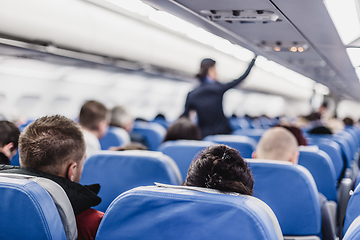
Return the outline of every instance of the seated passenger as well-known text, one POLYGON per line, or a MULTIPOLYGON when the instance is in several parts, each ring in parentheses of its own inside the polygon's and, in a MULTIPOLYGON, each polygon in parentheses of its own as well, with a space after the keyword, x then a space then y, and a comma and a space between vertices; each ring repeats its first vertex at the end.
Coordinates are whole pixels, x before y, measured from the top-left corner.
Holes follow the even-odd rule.
POLYGON ((119 151, 136 150, 148 150, 148 148, 144 145, 140 143, 136 142, 132 142, 128 144, 127 144, 117 147, 112 147, 108 150, 115 151, 119 151))
POLYGON ((288 130, 293 134, 297 141, 299 147, 300 146, 307 146, 307 141, 305 137, 304 137, 300 128, 293 126, 283 125, 279 125, 279 127, 282 127, 288 130))
POLYGON ((62 116, 56 115, 55 116, 43 117, 36 120, 24 129, 20 136, 19 141, 20 167, 1 165, 0 172, 5 173, 12 173, 42 177, 49 179, 59 184, 65 191, 71 203, 75 215, 78 232, 78 239, 94 239, 99 225, 104 213, 98 211, 90 208, 97 205, 101 202, 101 198, 97 196, 99 189, 99 185, 84 186, 79 184, 84 164, 86 146, 81 128, 72 120, 62 116))
POLYGON ((100 138, 104 136, 108 128, 110 116, 110 114, 106 107, 102 103, 95 101, 87 101, 82 107, 80 111, 79 118, 79 122, 83 130, 84 137, 86 144, 86 152, 87 158, 96 152, 101 150, 101 146, 99 140, 100 138))
POLYGON ((192 162, 189 168, 186 179, 183 185, 190 186, 208 188, 216 189, 227 194, 232 192, 249 195, 252 195, 254 181, 250 170, 247 164, 243 159, 238 151, 225 145, 212 145, 204 150, 200 156, 192 162))
POLYGON ((353 126, 354 124, 354 120, 352 118, 348 117, 347 117, 343 119, 343 121, 345 125, 345 126, 350 127, 348 126, 353 126))
POLYGON ((124 144, 127 144, 131 142, 129 133, 133 130, 134 119, 126 108, 122 106, 115 106, 111 111, 111 118, 110 123, 109 125, 113 127, 117 127, 123 130, 122 135, 123 141, 124 139, 124 144))
POLYGON ((168 141, 179 140, 183 139, 184 140, 201 140, 201 136, 199 127, 193 123, 192 123, 190 119, 186 117, 181 117, 171 125, 168 129, 165 137, 164 142, 168 141))
MULTIPOLYGON (((256 151, 253 152, 253 158, 261 159, 276 160, 289 162, 294 164, 298 164, 298 159, 299 153, 298 148, 298 144, 296 139, 291 132, 284 128, 280 127, 275 127, 266 131, 262 136, 256 148, 256 151)), ((334 226, 332 222, 330 212, 326 204, 326 198, 319 192, 319 200, 321 208, 322 226, 322 234, 323 240, 334 240, 336 236, 335 237, 335 233, 334 226)))
POLYGON ((16 126, 12 123, 8 121, 0 121, 0 164, 8 164, 9 166, 11 158, 15 155, 18 147, 18 140, 20 133, 20 132, 16 126))

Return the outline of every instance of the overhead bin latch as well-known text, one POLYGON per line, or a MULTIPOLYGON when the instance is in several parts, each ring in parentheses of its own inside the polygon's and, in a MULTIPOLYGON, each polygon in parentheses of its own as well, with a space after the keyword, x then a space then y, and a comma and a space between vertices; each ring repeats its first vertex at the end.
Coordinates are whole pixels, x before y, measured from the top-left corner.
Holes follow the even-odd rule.
POLYGON ((266 10, 202 10, 201 13, 209 19, 213 21, 222 21, 232 23, 236 21, 242 23, 252 23, 259 22, 266 23, 280 21, 279 16, 272 11, 266 10))

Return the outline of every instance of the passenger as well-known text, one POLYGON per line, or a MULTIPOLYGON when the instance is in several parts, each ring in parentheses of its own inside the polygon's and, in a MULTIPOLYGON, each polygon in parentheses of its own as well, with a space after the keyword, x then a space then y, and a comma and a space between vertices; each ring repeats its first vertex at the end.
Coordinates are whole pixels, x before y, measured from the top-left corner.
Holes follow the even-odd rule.
POLYGON ((0 164, 7 164, 9 165, 12 158, 16 153, 18 146, 18 140, 20 133, 20 132, 16 126, 12 123, 8 121, 0 121, 0 164))
MULTIPOLYGON (((289 162, 294 164, 298 164, 298 159, 299 153, 298 148, 298 144, 296 139, 290 131, 281 127, 275 127, 268 130, 264 133, 260 139, 255 152, 254 150, 252 158, 272 160, 276 160, 289 162)), ((322 234, 323 240, 332 240, 336 239, 335 233, 334 226, 332 222, 330 212, 326 204, 326 198, 319 192, 319 200, 321 208, 322 224, 322 234)))
POLYGON ((188 117, 191 110, 195 110, 197 114, 199 127, 203 138, 209 135, 222 134, 231 134, 232 129, 228 120, 223 111, 223 96, 225 92, 241 83, 249 74, 255 62, 256 56, 251 62, 244 74, 237 79, 229 83, 222 84, 217 81, 217 74, 215 66, 215 61, 211 59, 206 59, 202 60, 199 73, 197 77, 202 84, 188 93, 185 105, 185 110, 182 116, 188 117))
POLYGON ((300 146, 307 146, 307 141, 305 137, 304 137, 300 128, 294 126, 280 125, 277 127, 282 127, 288 130, 293 134, 297 141, 299 147, 300 146))
POLYGON ((164 142, 168 141, 179 140, 201 140, 201 136, 199 127, 196 125, 189 119, 185 117, 181 117, 171 125, 168 129, 165 137, 164 142))
POLYGON ((308 133, 311 134, 322 134, 329 135, 333 134, 331 130, 327 127, 323 126, 318 126, 316 127, 315 127, 309 130, 308 133))
POLYGON ((143 136, 139 134, 135 133, 132 132, 134 125, 135 118, 132 116, 128 109, 123 106, 115 106, 111 111, 112 116, 111 117, 110 126, 115 127, 117 127, 125 130, 122 134, 124 141, 125 139, 124 144, 129 144, 132 142, 137 142, 143 145, 147 145, 147 143, 143 136))
POLYGON ((345 126, 350 127, 348 126, 353 126, 354 124, 354 120, 351 118, 347 117, 343 119, 343 121, 345 125, 345 126))
POLYGON ((187 176, 184 185, 189 186, 208 188, 216 189, 225 193, 230 193, 232 192, 249 195, 253 195, 253 187, 254 181, 250 169, 238 151, 225 145, 212 145, 204 150, 200 156, 192 162, 188 170, 187 176))
POLYGON ((105 135, 108 128, 110 118, 110 114, 106 107, 102 103, 95 101, 87 101, 82 107, 80 111, 79 118, 79 122, 83 130, 85 142, 86 142, 86 152, 87 158, 96 152, 101 150, 99 139, 105 135))
POLYGON ((129 133, 133 130, 134 119, 125 107, 121 106, 115 106, 111 111, 111 115, 110 126, 115 127, 117 127, 123 130, 121 134, 124 141, 124 144, 127 144, 131 142, 129 133))
POLYGON ((19 138, 20 167, 1 165, 1 172, 14 173, 41 177, 49 179, 59 184, 65 191, 71 203, 76 219, 79 240, 86 239, 94 239, 98 227, 104 213, 98 211, 90 208, 99 204, 102 200, 96 195, 99 190, 99 185, 93 185, 87 187, 79 184, 85 158, 85 152, 86 146, 81 128, 72 120, 62 116, 57 115, 43 117, 36 120, 24 129, 19 138))
POLYGON ((119 151, 136 150, 148 150, 148 148, 144 145, 140 143, 136 142, 132 142, 128 144, 127 144, 117 147, 112 147, 108 150, 115 151, 119 151))

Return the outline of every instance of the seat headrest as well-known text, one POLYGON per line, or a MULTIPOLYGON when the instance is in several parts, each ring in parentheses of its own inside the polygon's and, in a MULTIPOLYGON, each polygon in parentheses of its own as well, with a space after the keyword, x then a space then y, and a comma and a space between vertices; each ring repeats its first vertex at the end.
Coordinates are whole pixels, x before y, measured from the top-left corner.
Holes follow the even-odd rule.
POLYGON ((66 240, 65 232, 61 221, 60 216, 52 199, 45 189, 36 183, 28 180, 0 177, 0 223, 0 239, 41 239, 62 240, 66 240))
POLYGON ((173 240, 197 239, 282 239, 281 231, 274 215, 269 213, 270 209, 262 202, 252 197, 240 195, 231 195, 205 192, 198 189, 200 188, 191 189, 191 187, 167 187, 148 186, 133 189, 121 195, 109 206, 99 227, 96 239, 110 239, 115 236, 121 239, 175 239, 173 240))
POLYGON ((296 236, 301 235, 319 235, 321 231, 321 215, 317 188, 313 178, 308 170, 301 166, 281 161, 261 160, 253 160, 247 159, 254 178, 254 196, 264 201, 274 212, 280 224, 283 234, 296 236))

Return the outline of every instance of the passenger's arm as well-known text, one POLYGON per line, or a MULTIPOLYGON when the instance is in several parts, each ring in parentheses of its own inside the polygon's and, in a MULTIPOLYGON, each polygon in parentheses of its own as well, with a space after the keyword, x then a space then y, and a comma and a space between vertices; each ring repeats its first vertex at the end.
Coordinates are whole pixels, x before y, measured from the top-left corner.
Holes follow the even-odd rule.
POLYGON ((257 57, 255 54, 255 56, 250 63, 247 69, 243 75, 229 83, 223 85, 224 87, 224 91, 228 91, 227 90, 234 87, 242 82, 249 74, 252 68, 253 67, 257 57))

